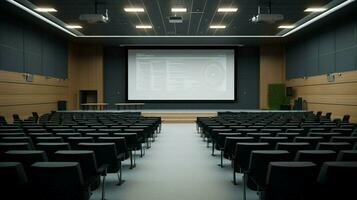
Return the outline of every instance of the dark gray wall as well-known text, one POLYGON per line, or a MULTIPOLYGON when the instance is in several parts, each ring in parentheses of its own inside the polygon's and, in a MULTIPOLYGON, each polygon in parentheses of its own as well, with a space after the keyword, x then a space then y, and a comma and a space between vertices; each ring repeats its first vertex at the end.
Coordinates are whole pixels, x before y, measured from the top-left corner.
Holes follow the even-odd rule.
POLYGON ((45 29, 37 24, 27 20, 20 16, 0 9, 0 70, 3 70, 43 75, 61 78, 67 78, 67 41, 63 38, 45 29))
MULTIPOLYGON (((253 47, 245 47, 237 49, 237 83, 236 87, 237 97, 237 102, 231 103, 152 103, 147 103, 145 106, 146 109, 220 109, 259 109, 259 69, 260 65, 259 60, 259 48, 253 47)), ((126 82, 126 64, 125 49, 120 47, 104 47, 104 102, 111 104, 121 102, 125 102, 126 98, 127 83, 126 82)))
POLYGON ((347 17, 338 16, 314 27, 308 32, 300 34, 287 44, 286 48, 286 78, 289 79, 307 76, 311 76, 329 73, 357 70, 357 20, 356 13, 347 17))

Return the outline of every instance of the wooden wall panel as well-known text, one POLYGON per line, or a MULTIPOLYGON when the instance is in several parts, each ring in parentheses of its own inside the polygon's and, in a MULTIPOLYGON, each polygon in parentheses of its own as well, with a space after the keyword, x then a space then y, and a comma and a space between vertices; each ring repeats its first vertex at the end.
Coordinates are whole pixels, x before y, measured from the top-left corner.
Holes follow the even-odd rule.
POLYGON ((61 79, 37 75, 34 75, 32 83, 25 81, 23 73, 12 72, 4 71, 0 71, 0 115, 5 116, 11 123, 13 114, 19 114, 21 118, 26 118, 32 115, 32 112, 37 112, 40 114, 48 113, 52 110, 57 110, 57 102, 61 100, 68 100, 68 80, 61 79))
POLYGON ((279 46, 261 46, 260 51, 260 109, 267 109, 268 107, 268 85, 272 83, 283 83, 284 81, 284 73, 285 75, 284 68, 284 51, 283 47, 279 46))
POLYGON ((103 102, 103 51, 101 46, 80 44, 71 44, 69 48, 69 62, 68 60, 69 68, 69 89, 68 94, 69 100, 68 104, 69 109, 79 109, 79 90, 97 90, 97 102, 103 102))
POLYGON ((351 115, 351 119, 353 122, 357 122, 357 71, 351 71, 347 72, 333 74, 335 75, 335 82, 328 82, 326 75, 322 75, 309 77, 305 79, 301 78, 289 80, 285 80, 287 85, 293 87, 294 94, 294 98, 298 97, 302 97, 307 103, 307 109, 313 111, 332 112, 332 118, 340 118, 344 115, 347 114, 351 115))

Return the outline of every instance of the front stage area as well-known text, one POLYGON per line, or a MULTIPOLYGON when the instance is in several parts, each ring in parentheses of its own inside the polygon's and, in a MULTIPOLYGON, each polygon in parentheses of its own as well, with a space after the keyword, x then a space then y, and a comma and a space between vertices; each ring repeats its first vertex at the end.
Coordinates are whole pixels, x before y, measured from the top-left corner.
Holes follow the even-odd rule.
POLYGON ((194 123, 197 117, 213 117, 218 115, 218 112, 307 112, 305 111, 300 111, 293 110, 286 111, 280 110, 276 110, 242 109, 229 109, 231 110, 223 109, 193 109, 189 110, 177 109, 173 109, 169 110, 165 109, 157 109, 153 110, 149 109, 143 109, 141 110, 79 110, 59 111, 62 112, 96 112, 110 113, 133 112, 141 112, 142 116, 153 117, 161 117, 163 123, 194 123))

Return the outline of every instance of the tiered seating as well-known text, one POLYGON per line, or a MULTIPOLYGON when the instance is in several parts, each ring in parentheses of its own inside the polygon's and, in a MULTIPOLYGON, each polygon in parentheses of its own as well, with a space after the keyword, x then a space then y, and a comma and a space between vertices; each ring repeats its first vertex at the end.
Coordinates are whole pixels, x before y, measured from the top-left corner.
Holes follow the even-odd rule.
MULTIPOLYGON (((357 148, 356 137, 356 125, 345 121, 331 121, 329 116, 319 116, 309 112, 224 112, 215 117, 204 118, 206 117, 197 118, 197 131, 212 149, 212 155, 214 155, 214 149, 220 150, 223 157, 231 161, 233 170, 233 180, 235 184, 235 173, 243 173, 243 199, 245 199, 245 189, 246 185, 252 189, 258 189, 261 199, 313 199, 316 191, 326 189, 323 178, 316 179, 320 171, 320 176, 328 175, 320 168, 330 161, 357 161, 355 148, 357 148), (248 184, 251 180, 254 184, 248 184)), ((341 162, 337 167, 357 168, 348 162, 341 162)), ((224 166, 222 160, 220 166, 224 166)))
MULTIPOLYGON (((11 168, 12 172, 24 169, 25 173, 16 175, 22 179, 21 188, 25 185, 31 189, 30 195, 36 199, 89 199, 90 194, 89 189, 94 190, 98 188, 100 181, 99 175, 103 177, 102 184, 102 200, 105 196, 105 178, 107 173, 118 173, 119 185, 123 183, 122 176, 122 162, 130 158, 131 162, 130 169, 135 168, 135 151, 141 150, 141 156, 145 155, 144 150, 150 146, 156 136, 160 133, 161 119, 156 117, 143 117, 138 113, 91 113, 87 112, 69 113, 60 113, 55 112, 41 116, 37 119, 23 121, 16 117, 16 124, 1 123, 0 128, 0 174, 11 168), (47 191, 40 194, 37 189, 47 191)), ((21 187, 15 184, 10 187, 21 187)))

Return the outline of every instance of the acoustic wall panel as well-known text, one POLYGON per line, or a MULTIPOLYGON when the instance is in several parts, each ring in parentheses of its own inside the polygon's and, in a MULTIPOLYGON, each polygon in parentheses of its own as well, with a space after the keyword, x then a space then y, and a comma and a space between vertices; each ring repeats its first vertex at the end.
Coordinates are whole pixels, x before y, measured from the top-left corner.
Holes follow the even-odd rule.
POLYGON ((24 71, 23 64, 23 51, 13 48, 5 46, 1 46, 0 44, 0 69, 3 70, 19 72, 23 72, 24 71))
POLYGON ((356 57, 356 52, 355 52, 357 48, 355 47, 356 48, 351 48, 339 51, 336 52, 336 71, 339 72, 347 71, 351 71, 355 69, 356 57))

